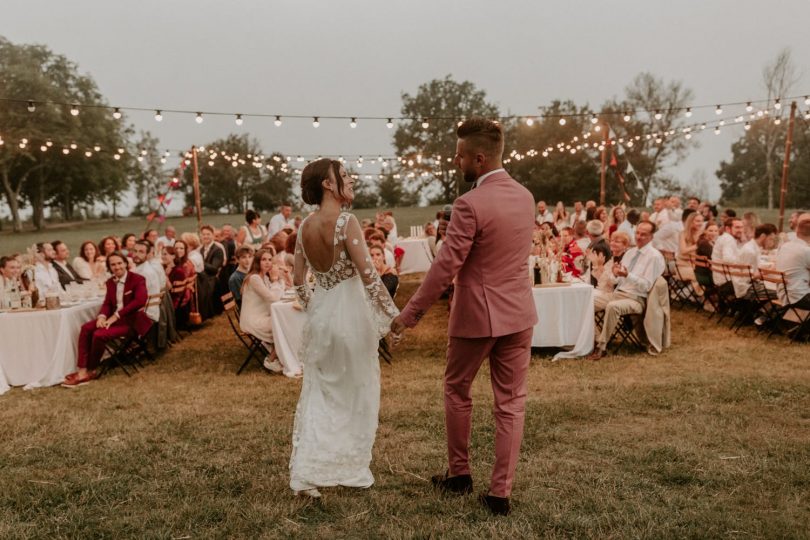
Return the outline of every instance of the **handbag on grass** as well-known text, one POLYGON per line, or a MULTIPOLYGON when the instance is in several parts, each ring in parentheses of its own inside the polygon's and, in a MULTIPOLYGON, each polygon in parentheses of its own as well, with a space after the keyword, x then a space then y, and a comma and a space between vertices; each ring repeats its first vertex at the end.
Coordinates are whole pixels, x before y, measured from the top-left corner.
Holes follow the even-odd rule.
POLYGON ((192 306, 191 310, 189 314, 189 324, 194 326, 198 326, 202 324, 202 317, 199 311, 198 304, 198 289, 195 282, 192 306))

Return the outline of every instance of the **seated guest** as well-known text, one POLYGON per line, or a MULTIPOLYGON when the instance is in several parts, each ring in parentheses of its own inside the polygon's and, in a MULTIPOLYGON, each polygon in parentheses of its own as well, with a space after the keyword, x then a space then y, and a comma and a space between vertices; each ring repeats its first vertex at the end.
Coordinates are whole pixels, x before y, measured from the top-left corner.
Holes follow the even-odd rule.
POLYGON ((108 280, 105 298, 97 318, 84 324, 81 328, 78 346, 78 371, 67 376, 62 384, 63 387, 73 388, 83 385, 97 378, 96 370, 106 349, 106 344, 111 340, 135 334, 145 335, 152 323, 143 311, 148 299, 146 280, 141 276, 127 270, 127 260, 121 253, 113 253, 107 257, 108 270, 114 276, 108 280))
POLYGON ((253 249, 248 245, 245 244, 236 249, 236 255, 238 266, 231 275, 229 279, 229 289, 237 305, 241 308, 241 304, 242 298, 241 293, 242 287, 245 277, 250 270, 254 255, 253 249))
POLYGON ((676 262, 679 275, 685 281, 691 282, 694 289, 698 295, 702 294, 702 286, 697 279, 693 265, 692 260, 698 253, 698 239, 703 231, 704 225, 703 216, 694 210, 688 208, 682 211, 682 217, 684 222, 683 229, 680 233, 678 255, 676 262))
POLYGON ((65 290, 68 284, 73 283, 81 283, 85 281, 68 261, 69 257, 69 250, 66 244, 60 240, 56 240, 51 244, 54 250, 54 255, 53 266, 57 273, 60 285, 65 290))
POLYGON ((98 256, 98 249, 94 242, 90 241, 86 241, 81 244, 79 255, 73 259, 72 265, 78 275, 84 280, 91 280, 104 277, 106 272, 104 265, 97 264, 96 260, 98 256))
POLYGON ((178 327, 183 328, 187 326, 189 315, 192 305, 192 300, 196 286, 196 275, 193 264, 188 259, 186 243, 181 240, 177 240, 173 248, 175 256, 174 262, 168 275, 168 278, 171 284, 171 294, 173 306, 175 310, 176 319, 178 327))
POLYGON ((36 243, 35 268, 35 279, 40 298, 44 298, 48 292, 58 292, 62 290, 58 274, 53 265, 53 261, 55 254, 53 247, 50 243, 36 243))
POLYGON ((594 352, 588 358, 592 360, 600 360, 605 354, 608 341, 613 335, 620 317, 627 314, 643 314, 646 304, 647 296, 658 278, 663 274, 665 265, 663 257, 651 244, 656 227, 652 222, 644 221, 638 224, 636 231, 636 247, 630 248, 624 255, 620 264, 614 264, 611 270, 617 281, 616 289, 607 299, 602 329, 596 341, 594 352))
POLYGON ((361 220, 361 229, 365 230, 371 227, 372 229, 374 221, 369 218, 365 218, 361 220))
POLYGON ((631 246, 635 245, 635 228, 641 218, 640 213, 635 209, 630 209, 626 214, 626 219, 617 227, 617 231, 623 232, 629 236, 631 246))
MULTIPOLYGON (((446 220, 442 219, 437 227, 435 247, 433 253, 434 258, 436 257, 442 246, 446 238, 446 233, 449 222, 446 220)), ((388 259, 386 253, 386 264, 388 264, 388 259)))
POLYGON ((106 257, 120 249, 119 245, 116 239, 112 236, 107 236, 100 241, 98 246, 100 255, 106 257))
POLYGON ((294 258, 295 246, 297 238, 297 232, 293 232, 287 236, 287 239, 284 248, 282 256, 283 260, 283 264, 288 270, 292 270, 294 267, 294 258))
POLYGON ((157 241, 156 248, 159 253, 162 249, 162 247, 173 247, 176 240, 176 230, 174 226, 169 225, 165 229, 164 235, 159 237, 157 241))
POLYGON ((603 252, 596 252, 592 254, 592 261, 593 267, 592 278, 596 278, 596 282, 594 294, 594 299, 595 311, 603 311, 615 289, 617 283, 617 279, 612 270, 614 265, 620 264, 625 253, 629 249, 630 245, 629 239, 625 233, 616 231, 610 238, 610 256, 606 258, 603 252))
POLYGON ((148 229, 142 234, 142 239, 148 240, 153 247, 157 244, 159 237, 158 231, 154 229, 148 229))
MULTIPOLYGON (((716 241, 712 253, 711 260, 718 261, 729 263, 739 263, 739 254, 742 247, 743 221, 736 218, 730 217, 724 223, 724 232, 716 241)), ((713 279, 714 283, 720 290, 720 294, 728 294, 732 285, 727 285, 728 280, 723 272, 713 272, 713 279)), ((735 295, 740 296, 744 296, 748 288, 739 282, 734 288, 735 295)))
POLYGON ((552 218, 553 218, 552 222, 558 230, 564 227, 569 225, 570 221, 570 217, 562 201, 557 201, 554 212, 552 218))
MULTIPOLYGON (((753 234, 753 238, 744 244, 739 253, 739 262, 750 266, 755 278, 759 280, 759 264, 764 252, 772 250, 776 247, 778 240, 778 232, 776 226, 772 224, 766 223, 757 226, 753 234)), ((742 297, 751 300, 761 297, 770 296, 769 291, 761 281, 755 281, 752 286, 751 280, 745 278, 741 284, 748 288, 742 297), (756 293, 753 288, 755 285, 757 288, 756 293)), ((776 298, 775 293, 771 297, 776 298)))
MULTIPOLYGON (((669 215, 669 208, 664 208, 659 214, 659 219, 664 221, 661 225, 657 225, 657 229, 653 241, 653 245, 658 251, 670 253, 674 256, 678 253, 680 233, 683 231, 683 222, 672 217, 662 218, 666 215, 669 215)), ((668 199, 664 199, 668 203, 668 199)))
POLYGON ((123 236, 121 243, 121 253, 129 258, 131 250, 134 245, 137 238, 135 234, 132 233, 128 233, 123 236))
POLYGON ((373 264, 383 283, 388 291, 390 296, 394 298, 396 292, 399 284, 399 279, 396 270, 385 263, 385 256, 382 248, 378 246, 370 246, 369 251, 373 264))
POLYGON ((260 249, 267 235, 267 231, 261 223, 261 215, 252 209, 247 209, 245 215, 246 225, 242 226, 237 234, 236 241, 237 247, 246 244, 250 246, 255 250, 260 249))
MULTIPOLYGON (((696 256, 704 257, 708 260, 711 260, 714 245, 719 235, 719 229, 716 223, 709 223, 705 228, 704 232, 700 234, 697 240, 697 247, 695 253, 696 256)), ((695 267, 694 271, 697 282, 704 288, 713 286, 713 281, 712 273, 709 268, 699 267, 695 267)))
POLYGON ((288 237, 289 237, 288 233, 284 231, 279 231, 269 240, 268 245, 273 247, 274 255, 274 263, 279 265, 286 266, 285 257, 285 251, 288 237))
POLYGON ((21 265, 19 260, 13 256, 4 256, 0 258, 0 291, 7 291, 16 290, 21 292, 26 290, 21 279, 21 265))
POLYGON ((608 238, 610 238, 615 231, 626 221, 626 215, 623 207, 619 206, 615 206, 611 211, 610 225, 608 229, 608 238))
MULTIPOLYGON (((146 282, 148 296, 150 299, 159 295, 165 282, 165 277, 157 272, 149 260, 149 256, 152 251, 151 243, 147 240, 137 240, 131 251, 132 260, 135 265, 132 272, 140 275, 145 278, 146 282)), ((159 303, 152 301, 146 309, 147 316, 153 321, 159 321, 160 307, 159 303)))
POLYGON ((607 241, 604 235, 605 227, 603 223, 600 220, 596 219, 588 222, 586 226, 587 234, 589 239, 589 243, 585 251, 592 251, 597 249, 603 252, 607 251, 609 259, 610 250, 607 241))
POLYGON ((755 229, 762 223, 756 213, 752 212, 747 212, 743 214, 744 231, 743 232, 743 239, 746 243, 754 238, 755 229))
POLYGON ((394 252, 388 249, 385 241, 385 237, 381 232, 376 232, 370 235, 368 239, 368 244, 371 245, 377 246, 383 249, 385 254, 385 261, 388 266, 395 267, 396 263, 395 259, 394 252))
POLYGON ((289 377, 301 377, 300 371, 294 371, 281 363, 273 348, 273 342, 271 305, 281 299, 285 290, 278 268, 273 262, 273 253, 269 250, 259 250, 255 255, 249 271, 242 285, 242 303, 239 320, 242 331, 255 337, 262 341, 271 353, 269 357, 265 359, 265 367, 269 370, 275 372, 282 372, 289 377))
POLYGON ((587 221, 577 221, 572 227, 575 241, 579 247, 580 251, 584 253, 591 241, 587 234, 587 221))
MULTIPOLYGON (((579 277, 581 273, 579 262, 584 258, 584 253, 574 237, 573 227, 564 227, 561 232, 560 237, 560 243, 562 251, 561 261, 562 265, 562 272, 569 273, 574 277, 579 277)), ((585 222, 576 222, 581 224, 584 229, 585 222)))
POLYGON ((181 234, 181 239, 184 243, 187 250, 186 256, 192 265, 195 273, 198 274, 204 271, 205 263, 199 248, 201 244, 200 237, 195 233, 187 232, 181 234))
POLYGON ((797 220, 796 231, 796 239, 787 242, 781 246, 777 253, 776 262, 776 269, 785 273, 785 278, 787 285, 787 293, 781 286, 778 291, 779 297, 784 305, 792 304, 801 309, 810 309, 810 213, 804 213, 797 220))
POLYGON ((550 210, 548 209, 545 201, 542 200, 537 202, 537 209, 536 222, 537 224, 548 223, 554 223, 554 216, 550 210))
POLYGON ((423 238, 431 239, 431 238, 435 241, 436 232, 436 228, 433 224, 433 222, 428 222, 424 224, 423 232, 423 238))
POLYGON ((217 284, 218 276, 225 262, 225 253, 223 247, 218 243, 214 241, 214 229, 209 225, 203 225, 200 229, 200 236, 201 240, 200 255, 203 260, 203 271, 198 273, 198 292, 199 310, 204 320, 210 318, 221 311, 221 303, 217 294, 217 284))

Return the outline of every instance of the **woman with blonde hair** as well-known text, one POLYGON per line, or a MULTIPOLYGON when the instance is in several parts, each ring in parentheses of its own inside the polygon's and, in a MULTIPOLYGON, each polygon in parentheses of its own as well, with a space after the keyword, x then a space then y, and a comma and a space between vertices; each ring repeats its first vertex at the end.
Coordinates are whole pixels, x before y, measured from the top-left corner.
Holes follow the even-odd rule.
POLYGON ((186 244, 188 251, 187 255, 188 260, 192 262, 195 272, 199 274, 204 271, 204 261, 201 253, 200 252, 201 241, 199 236, 197 233, 189 232, 181 233, 181 240, 186 244))
POLYGON ((697 254, 698 246, 698 240, 704 228, 704 218, 699 212, 693 212, 688 214, 684 222, 684 228, 679 237, 679 247, 678 256, 676 261, 677 269, 682 280, 691 282, 697 294, 702 294, 702 288, 698 282, 696 277, 692 260, 697 254))
POLYGON ((570 217, 562 201, 558 201, 555 206, 555 209, 553 213, 553 222, 556 228, 560 230, 564 227, 568 226, 570 217))

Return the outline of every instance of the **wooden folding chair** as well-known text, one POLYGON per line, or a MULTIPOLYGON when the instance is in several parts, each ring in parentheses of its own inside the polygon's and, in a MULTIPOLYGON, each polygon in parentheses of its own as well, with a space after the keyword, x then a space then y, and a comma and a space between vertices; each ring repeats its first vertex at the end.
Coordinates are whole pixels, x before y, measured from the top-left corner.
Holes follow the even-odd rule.
POLYGON ((715 289, 717 302, 717 307, 716 312, 719 317, 716 324, 720 324, 727 316, 731 314, 731 305, 736 298, 730 278, 726 274, 725 262, 711 259, 708 261, 715 285, 715 289), (717 285, 717 275, 723 276, 727 282, 717 285))
MULTIPOLYGON (((791 304, 784 305, 780 300, 769 298, 768 310, 766 314, 770 322, 771 330, 768 337, 777 331, 782 332, 782 323, 786 323, 789 327, 784 333, 790 336, 791 341, 799 341, 810 329, 810 310, 791 304)), ((760 273, 764 282, 772 283, 777 289, 781 288, 785 297, 789 299, 789 290, 784 272, 774 270, 760 269, 760 273)))
POLYGON ((754 315, 757 311, 756 304, 752 298, 748 297, 737 297, 733 287, 733 281, 734 279, 747 281, 749 291, 754 285, 751 278, 753 274, 750 265, 724 262, 723 266, 726 277, 732 285, 731 291, 734 297, 728 296, 726 300, 733 319, 730 328, 737 332, 746 322, 753 323, 754 315))
POLYGON ((696 304, 702 306, 700 296, 694 288, 692 280, 684 279, 678 264, 679 260, 672 252, 662 251, 665 259, 665 266, 666 270, 663 276, 667 281, 670 294, 670 300, 672 304, 683 307, 696 304))
POLYGON ((238 308, 231 292, 229 292, 221 296, 224 310, 233 332, 247 350, 248 354, 238 370, 237 375, 241 373, 254 357, 261 368, 263 366, 263 355, 269 357, 270 353, 266 348, 262 341, 249 334, 242 331, 240 327, 238 308))
MULTIPOLYGON (((699 304, 698 309, 701 310, 705 307, 707 303, 712 307, 710 317, 720 310, 717 289, 712 279, 711 284, 707 284, 701 283, 704 291, 702 302, 699 304)), ((703 269, 710 273, 712 269, 711 264, 711 260, 705 256, 694 256, 692 259, 696 274, 698 269, 703 269)))

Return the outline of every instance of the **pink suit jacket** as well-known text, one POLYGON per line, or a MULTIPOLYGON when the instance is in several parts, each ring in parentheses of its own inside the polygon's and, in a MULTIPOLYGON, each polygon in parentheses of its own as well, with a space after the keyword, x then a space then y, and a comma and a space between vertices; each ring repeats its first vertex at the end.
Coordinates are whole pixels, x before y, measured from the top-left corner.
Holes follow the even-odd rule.
MULTIPOLYGON (((119 312, 120 321, 136 331, 138 335, 143 336, 147 333, 152 325, 152 321, 148 317, 144 311, 148 298, 148 294, 145 278, 129 270, 124 284, 123 305, 119 312)), ((114 278, 109 278, 106 283, 106 295, 99 314, 109 318, 116 311, 117 303, 117 283, 114 278)))
POLYGON ((530 192, 513 179, 504 170, 487 177, 480 185, 455 201, 445 241, 423 283, 401 313, 401 320, 408 327, 413 327, 456 277, 455 289, 449 323, 449 336, 465 338, 498 337, 522 331, 538 323, 528 272, 528 259, 531 249, 534 224, 534 199, 530 192))

